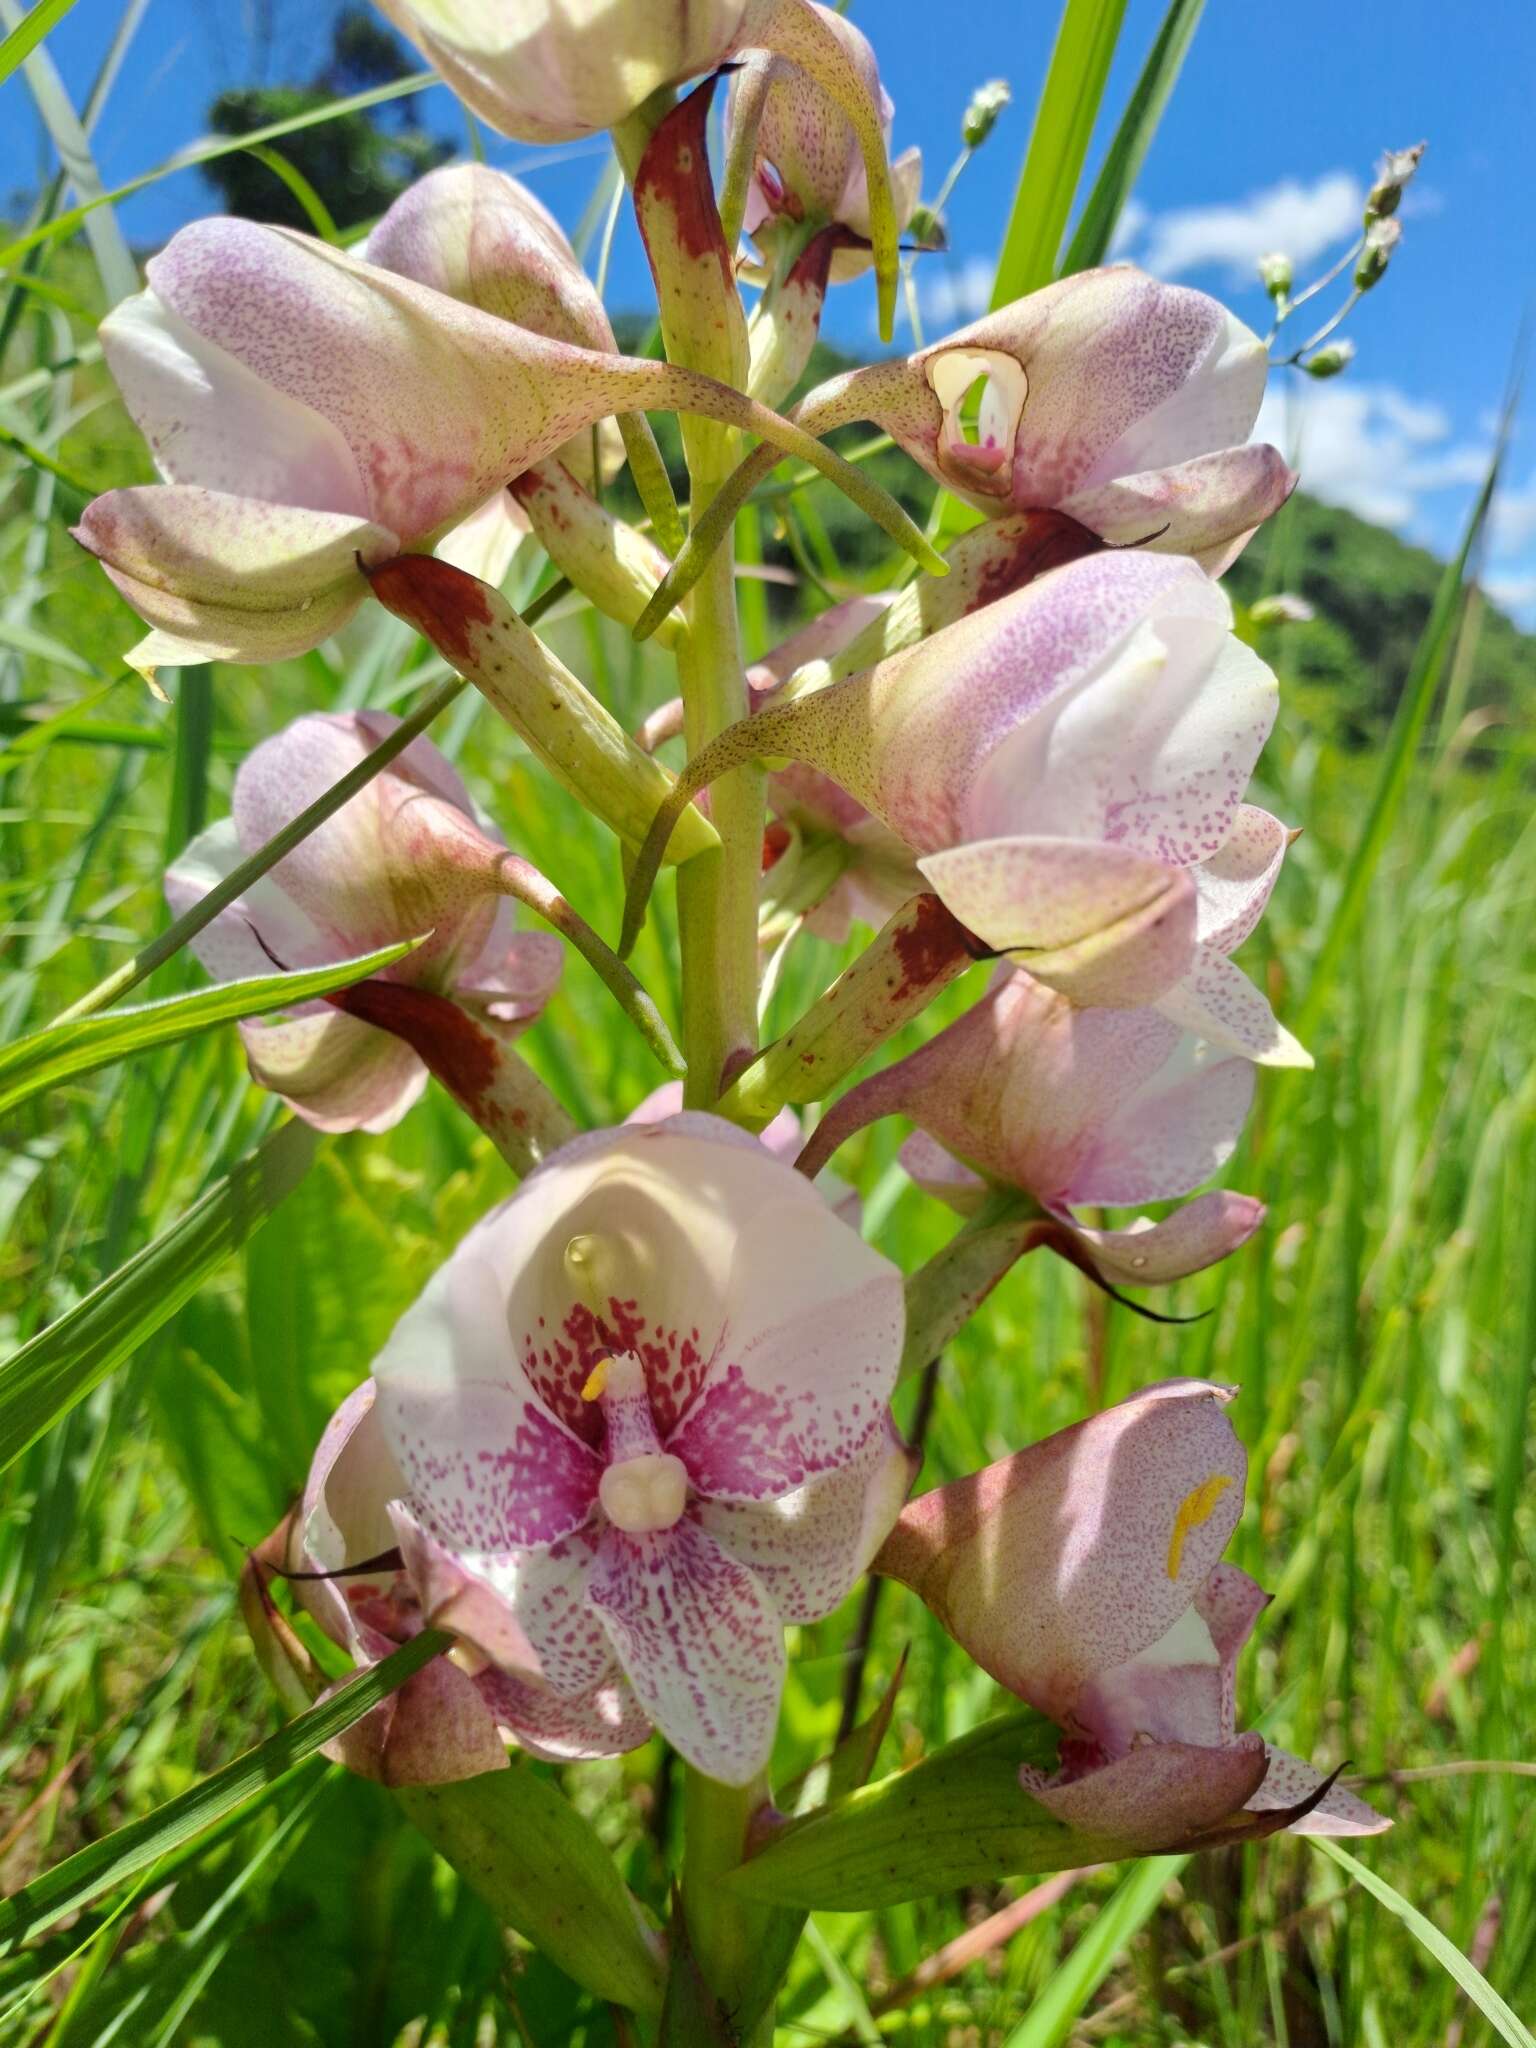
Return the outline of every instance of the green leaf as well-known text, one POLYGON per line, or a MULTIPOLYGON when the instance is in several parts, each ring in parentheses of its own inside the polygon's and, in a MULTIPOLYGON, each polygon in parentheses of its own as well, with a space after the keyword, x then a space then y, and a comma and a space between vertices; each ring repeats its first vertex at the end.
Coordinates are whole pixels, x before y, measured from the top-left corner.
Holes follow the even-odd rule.
POLYGON ((1422 1945, 1461 1987, 1499 2036, 1513 2048, 1536 2048, 1536 2037, 1471 1962, 1434 1924, 1375 1872, 1326 1836, 1309 1837, 1311 1845, 1345 1870, 1350 1877, 1404 1923, 1422 1945))
POLYGON ((1134 188, 1203 13, 1205 0, 1170 0, 1168 11, 1129 100, 1057 274, 1066 277, 1104 262, 1121 216, 1134 188))
POLYGON ((1009 2036, 1004 2048, 1058 2048, 1066 2041, 1097 1990, 1164 1896, 1168 1884, 1189 1859, 1181 1854, 1150 1858, 1134 1867, 1107 1902, 1099 1908, 1083 1934, 1036 1995, 1026 2019, 1009 2036))
POLYGON ((598 1835, 546 1776, 530 1762, 514 1762, 510 1769, 451 1784, 396 1788, 395 1797, 406 1814, 506 1925, 518 1931, 576 1981, 601 1997, 647 2014, 660 2011, 664 1976, 659 1944, 598 1835))
POLYGON ((1125 12, 1126 0, 1066 0, 1000 254, 991 303, 994 309, 1050 282, 1057 273, 1057 261, 1125 12))
POLYGON ((0 1113, 63 1082, 139 1052, 189 1038, 224 1023, 300 1003, 365 980, 411 951, 421 941, 413 939, 324 967, 243 979, 131 1008, 55 1023, 0 1050, 0 1113))
POLYGON ((1294 1028, 1304 1044, 1315 1031, 1331 1004, 1336 976, 1358 934, 1374 879, 1392 834, 1417 761, 1419 746, 1453 648, 1463 611, 1467 568, 1480 540, 1496 493, 1513 418, 1514 398, 1506 404, 1495 451, 1457 554, 1442 572, 1434 603, 1382 752, 1376 781, 1347 871, 1343 889, 1318 951, 1294 1028))
POLYGON ((1027 1710, 1003 1715, 917 1764, 790 1823, 762 1850, 730 1874, 730 1884, 748 1897, 779 1905, 842 1911, 883 1907, 1018 1875, 1059 1870, 1115 1858, 1113 1846, 1057 1823, 1021 1789, 1017 1772, 1024 1761, 1048 1766, 1056 1754, 1058 1731, 1043 1717, 1027 1710))
POLYGON ((353 1724, 452 1643, 446 1633, 427 1629, 370 1669, 344 1682, 335 1692, 262 1743, 147 1816, 91 1844, 0 1903, 0 1944, 17 1943, 86 1905, 259 1794, 353 1724))
POLYGON ((232 138, 208 138, 176 153, 161 165, 83 203, 36 228, 0 250, 0 268, 12 267, 29 249, 71 235, 97 207, 122 200, 171 173, 279 139, 286 135, 420 92, 442 83, 436 73, 426 70, 232 138))
POLYGON ((7 1467, 173 1315, 231 1252, 243 1243, 297 1184, 314 1155, 319 1135, 296 1119, 281 1127, 204 1194, 185 1215, 0 1366, 0 1472, 7 1467))
POLYGON ((21 21, 0 41, 0 83, 10 76, 32 51, 71 10, 77 0, 38 0, 21 21))

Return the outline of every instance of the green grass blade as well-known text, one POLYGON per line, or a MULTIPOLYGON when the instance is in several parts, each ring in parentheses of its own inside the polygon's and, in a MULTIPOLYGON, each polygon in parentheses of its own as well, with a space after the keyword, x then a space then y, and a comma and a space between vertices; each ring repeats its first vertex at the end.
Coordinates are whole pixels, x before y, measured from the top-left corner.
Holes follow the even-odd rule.
POLYGON ((1125 206, 1129 200, 1204 11, 1205 0, 1170 0, 1168 11, 1129 100, 1060 267, 1059 275, 1070 275, 1103 263, 1125 206))
POLYGON ((1414 1936, 1458 1984, 1496 2032, 1512 2048, 1536 2048, 1536 2037, 1461 1951, 1441 1931, 1380 1876, 1326 1836, 1310 1837, 1311 1845, 1334 1861, 1357 1883, 1407 1926, 1414 1936))
POLYGON ((65 1081, 134 1054, 189 1038, 222 1024, 313 999, 365 979, 409 953, 419 941, 410 940, 320 968, 242 979, 148 1004, 49 1026, 0 1050, 0 1114, 65 1081))
POLYGON ((1057 261, 1125 12, 1126 0, 1066 0, 1000 254, 991 303, 994 309, 1048 283, 1056 274, 1057 261))
POLYGON ((1107 1903, 1099 1909, 1084 1935, 1049 1978, 1024 2021, 1009 2036, 1004 2048, 1057 2048, 1066 2041, 1105 1977, 1155 1911, 1169 1884, 1189 1859, 1184 1855, 1154 1857, 1139 1864, 1124 1880, 1107 1903))
MULTIPOLYGON (((88 135, 48 51, 34 47, 25 60, 25 77, 32 96, 83 211, 92 216, 85 230, 104 294, 110 306, 138 289, 138 269, 110 206, 112 195, 105 192, 91 149, 88 135)), ((11 25, 12 35, 27 28, 32 17, 22 17, 15 0, 0 0, 0 19, 11 25)))
POLYGON ((1497 488, 1512 417, 1512 407, 1507 407, 1496 450, 1468 522, 1460 548, 1442 574, 1432 610, 1383 747, 1379 771, 1336 908, 1323 939, 1293 1027, 1304 1044, 1326 1014, 1340 968, 1359 931, 1376 873, 1391 837, 1416 764, 1420 744, 1454 645, 1464 603, 1464 583, 1468 564, 1480 540, 1497 488))
POLYGON ((7 78, 71 10, 77 0, 38 0, 21 21, 14 26, 0 43, 0 84, 7 78))
POLYGON ((251 1750, 147 1816, 90 1845, 0 1903, 0 1943, 16 1943, 91 1902, 257 1795, 353 1724, 451 1644, 451 1637, 440 1631, 427 1629, 251 1750))
POLYGON ((0 1365, 0 1468, 2 1472, 182 1306, 226 1257, 252 1234, 297 1184, 312 1159, 319 1137, 308 1125, 291 1120, 210 1189, 173 1225, 0 1365))
POLYGON ((248 151, 281 181, 304 211, 316 236, 338 247, 342 240, 333 216, 319 193, 309 179, 279 151, 264 144, 247 144, 248 151))
POLYGON ((172 173, 280 139, 285 135, 426 90, 440 82, 435 72, 420 72, 233 138, 208 138, 177 153, 155 168, 82 203, 0 249, 0 268, 12 266, 31 248, 71 235, 96 208, 119 201, 172 173))

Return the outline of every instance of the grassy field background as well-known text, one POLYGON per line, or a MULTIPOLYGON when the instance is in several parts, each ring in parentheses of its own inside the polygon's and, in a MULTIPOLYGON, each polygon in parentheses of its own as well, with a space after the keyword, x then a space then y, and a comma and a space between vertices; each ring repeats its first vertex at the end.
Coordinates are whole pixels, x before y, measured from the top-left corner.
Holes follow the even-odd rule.
MULTIPOLYGON (((1169 1372, 1232 1379, 1253 1469, 1235 1558, 1277 1593, 1242 1674, 1247 1706, 1286 1745, 1361 1776, 1398 1825, 1359 1854, 1474 1959, 1518 2012, 1536 2006, 1531 1414, 1536 1338, 1536 850, 1527 698, 1485 716, 1476 605, 1395 716, 1342 737, 1304 715, 1316 674, 1287 699, 1254 796, 1305 829, 1246 962, 1317 1055, 1314 1075, 1266 1077, 1247 1143, 1225 1178, 1271 1204, 1260 1239, 1165 1304, 1203 1320, 1161 1329, 1105 1302, 1040 1254, 1016 1270, 943 1364, 922 1486, 966 1471, 1169 1372)), ((246 1248, 0 1480, 0 1891, 167 1800, 278 1724, 234 1603, 239 1558, 291 1502, 321 1424, 449 1246, 511 1183, 492 1148, 437 1090, 395 1134, 325 1140, 302 1183, 246 1248)), ((65 530, 88 494, 151 472, 89 344, 97 280, 83 256, 51 254, 8 298, 0 372, 0 1043, 45 1023, 162 926, 165 860, 226 805, 234 767, 252 744, 304 709, 409 704, 444 671, 396 622, 368 610, 333 649, 275 669, 185 671, 159 704, 121 666, 137 624, 65 530)), ((619 2043, 614 2020, 512 1940, 402 1820, 387 1794, 314 1761, 168 1863, 0 1965, 0 2040, 74 2047, 619 2043)), ((1020 1930, 935 1987, 914 1988, 917 1966, 1028 1887, 814 1920, 783 2006, 783 2043, 892 2040, 927 2048, 1046 2048, 1046 2043, 1472 2045, 1495 2037, 1409 1930, 1312 1844, 1283 1836, 1257 1847, 1085 1874, 1017 1912, 1020 1930)), ((0 1347, 9 1352, 118 1268, 279 1121, 227 1028, 55 1089, 0 1126, 0 1347)), ((432 731, 508 835, 608 934, 619 920, 615 852, 469 692, 432 731)), ((879 1608, 866 1700, 911 1650, 882 1764, 890 1769, 995 1711, 999 1696, 898 1587, 879 1608)), ((661 1078, 576 958, 526 1051, 584 1123, 620 1118, 661 1078)), ((656 1748, 563 1775, 644 1898, 662 1904, 678 1813, 656 1748)), ((857 1602, 794 1637, 779 1769, 809 1764, 835 1730, 857 1602)), ((894 1167, 899 1129, 880 1126, 841 1158, 866 1195, 866 1233, 910 1268, 942 1241, 949 1224, 894 1167)), ((666 668, 579 609, 548 629, 563 654, 628 723, 670 693, 666 668)), ((796 952, 769 1024, 788 1022, 837 963, 812 941, 796 952)), ((635 963, 670 1013, 664 901, 635 963)), ((1283 627, 1261 643, 1285 680, 1299 668, 1283 627)), ((181 955, 141 995, 200 984, 181 955)), ((769 629, 759 586, 746 610, 757 653, 769 629)), ((514 568, 515 597, 537 588, 536 558, 514 568)), ((1283 530, 1263 574, 1284 574, 1283 530)))

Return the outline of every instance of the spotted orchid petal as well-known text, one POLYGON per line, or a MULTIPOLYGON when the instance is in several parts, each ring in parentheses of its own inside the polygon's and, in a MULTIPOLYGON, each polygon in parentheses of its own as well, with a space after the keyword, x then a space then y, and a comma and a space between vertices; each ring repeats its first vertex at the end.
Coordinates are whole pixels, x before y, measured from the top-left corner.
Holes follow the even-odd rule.
POLYGON ((416 1052, 404 1041, 360 1019, 331 1010, 279 1023, 245 1022, 239 1027, 252 1080, 284 1101, 317 1130, 338 1133, 358 1129, 378 1134, 394 1128, 424 1095, 429 1073, 416 1052))
POLYGON ((1081 1777, 1063 1780, 1027 1766, 1020 1772, 1024 1789, 1061 1823, 1105 1839, 1119 1854, 1138 1854, 1177 1846, 1251 1805, 1264 1780, 1267 1760, 1263 1737, 1248 1733, 1227 1744, 1211 1746, 1170 1742, 1146 1744, 1081 1777))
POLYGON ((1224 571, 1254 530, 1281 508, 1294 488, 1297 478, 1276 449, 1263 443, 1230 448, 1074 490, 1062 500, 1058 509, 1100 538, 1109 547, 1144 545, 1197 558, 1214 574, 1219 570, 1203 558, 1215 553, 1224 571))
POLYGON ((848 1463, 778 1499, 752 1504, 714 1499, 702 1503, 699 1526, 765 1586, 784 1622, 816 1621, 837 1607, 864 1571, 890 1529, 910 1489, 917 1460, 888 1421, 848 1463))
POLYGON ((1180 1621, 1217 1562, 1241 1512, 1246 1457, 1223 1411, 1233 1391, 1190 1379, 1159 1384, 981 1472, 923 1495, 904 1510, 876 1565, 914 1588, 966 1650, 1001 1683, 1062 1724, 1074 1725, 1081 1692, 1094 1678, 1146 1652, 1180 1621))
MULTIPOLYGON (((1291 1832, 1329 1836, 1359 1836, 1384 1832, 1392 1823, 1344 1787, 1333 1785, 1307 1814, 1290 1823, 1291 1832)), ((1325 1775, 1312 1765, 1271 1744, 1267 1747, 1268 1769, 1262 1784, 1244 1803, 1249 1810, 1262 1813, 1293 1806, 1313 1796, 1326 1781, 1325 1775)))
POLYGON ((134 656, 147 669, 170 660, 272 662, 303 654, 343 626, 367 594, 357 561, 383 562, 400 549, 397 534, 370 518, 236 496, 188 484, 132 487, 108 492, 87 505, 73 536, 99 560, 127 602, 156 631, 134 656))
POLYGON ((638 1537, 607 1531, 588 1581, 588 1597, 602 1617, 638 1701, 687 1761, 709 1776, 730 1784, 748 1784, 766 1765, 774 1737, 786 1665, 780 1617, 764 1584, 700 1527, 686 1520, 659 1534, 638 1537))
POLYGON ((1095 1269, 1113 1285, 1134 1287, 1163 1284, 1191 1275, 1217 1263, 1245 1244, 1263 1224, 1265 1205, 1249 1196, 1216 1190, 1187 1203, 1156 1224, 1143 1217, 1121 1230, 1103 1230, 1074 1226, 1075 1234, 1088 1252, 1095 1269))
POLYGON ((1157 1006, 1167 1018, 1219 1049, 1267 1066, 1310 1068, 1312 1057, 1275 1017, 1268 999, 1234 964, 1215 948, 1196 944, 1190 967, 1176 986, 1157 999, 1157 1006))
POLYGON ((1040 981, 1084 1004, 1133 1006, 1153 1001, 1178 983, 1192 961, 1196 894, 1188 875, 1128 846, 1061 837, 982 838, 923 858, 917 866, 951 914, 993 950, 1015 957, 1040 981))

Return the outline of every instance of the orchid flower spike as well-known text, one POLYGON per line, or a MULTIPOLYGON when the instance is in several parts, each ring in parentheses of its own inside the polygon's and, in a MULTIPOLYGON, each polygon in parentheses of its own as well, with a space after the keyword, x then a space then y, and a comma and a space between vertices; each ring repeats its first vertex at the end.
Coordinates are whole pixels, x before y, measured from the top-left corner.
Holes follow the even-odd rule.
POLYGON ((365 571, 408 549, 428 549, 508 483, 565 445, 583 425, 644 406, 690 409, 769 437, 834 477, 846 472, 860 501, 926 558, 933 551, 893 501, 871 503, 868 483, 810 437, 732 389, 683 367, 600 352, 538 335, 298 233, 227 218, 185 227, 148 266, 149 290, 121 304, 100 328, 107 361, 167 483, 112 491, 89 504, 75 533, 154 630, 132 655, 137 666, 222 659, 256 664, 313 649, 350 617, 369 589, 365 571))
MULTIPOLYGON (((749 1135, 709 1115, 690 1113, 582 1136, 563 1149, 470 1233, 400 1322, 374 1367, 383 1431, 405 1481, 393 1514, 406 1553, 452 1588, 468 1587, 536 1652, 547 1684, 570 1701, 627 1680, 642 1708, 687 1760, 712 1777, 743 1786, 764 1767, 771 1747, 785 1668, 782 1626, 824 1616, 843 1599, 893 1521, 912 1474, 887 1409, 902 1342, 902 1276, 832 1215, 818 1190, 749 1135)), ((490 1628, 473 1639, 495 1661, 490 1628)))
POLYGON ((961 1645, 992 1677, 1061 1727, 1060 1767, 1053 1775, 1024 1766, 1023 1787, 1058 1819, 1135 1855, 1289 1827, 1298 1832, 1343 1835, 1378 1833, 1390 1823, 1314 1768, 1235 1724, 1235 1661, 1268 1597, 1246 1574, 1219 1561, 1241 1513, 1247 1458, 1223 1410, 1235 1389, 1178 1379, 1164 1382, 973 1475, 922 1496, 905 1509, 874 1567, 912 1587, 961 1645))
MULTIPOLYGON (((1266 346, 1218 302, 1190 288, 1164 285, 1123 264, 1080 273, 1047 286, 912 354, 849 371, 816 388, 795 410, 796 419, 818 434, 864 419, 884 429, 937 481, 985 514, 988 525, 950 550, 955 571, 983 594, 999 595, 1032 568, 1032 521, 1045 511, 1063 516, 1101 545, 1188 554, 1218 574, 1294 488, 1295 477, 1272 446, 1247 443, 1262 401, 1267 371, 1266 346)), ((777 459, 761 451, 749 456, 713 502, 657 596, 661 612, 683 596, 736 511, 777 459)))
POLYGON ((718 775, 754 756, 786 755, 829 777, 915 852, 920 872, 954 918, 981 942, 1080 1004, 1130 1008, 1152 1005, 1217 1048, 1276 1065, 1306 1061, 1261 994, 1225 957, 1256 924, 1289 840, 1283 826, 1241 803, 1245 786, 1276 715, 1275 676, 1231 631, 1231 607, 1222 590, 1191 562, 1159 555, 1103 553, 1069 564, 861 673, 738 722, 687 765, 635 865, 621 952, 636 935, 656 861, 687 800, 718 775))
POLYGON ((329 1746, 326 1755, 388 1785, 441 1783, 507 1767, 506 1740, 549 1760, 614 1756, 646 1741, 651 1727, 623 1680, 601 1681, 580 1694, 559 1694, 546 1680, 537 1654, 500 1604, 489 1602, 473 1580, 453 1581, 443 1560, 401 1540, 389 1511, 405 1489, 400 1469, 381 1429, 374 1383, 369 1379, 351 1393, 331 1419, 316 1451, 300 1508, 289 1526, 285 1561, 299 1602, 327 1635, 366 1669, 422 1630, 424 1611, 460 1638, 454 1650, 434 1660, 329 1746))
POLYGON ((919 1128, 902 1148, 901 1163, 918 1183, 965 1215, 979 1209, 989 1188, 1010 1188, 1030 1196, 1036 1216, 1020 1223, 1020 1250, 1039 1242, 1061 1251, 1113 1287, 1165 1284, 1215 1263, 1247 1241, 1264 1218, 1261 1202, 1222 1190, 1201 1195, 1156 1224, 1144 1217, 1114 1231, 1084 1227, 1071 1212, 1081 1206, 1131 1207, 1185 1196, 1219 1170, 1235 1149, 1254 1092, 1254 1069, 1247 1060, 1220 1054, 1153 1010, 1082 1009, 1017 970, 1004 976, 986 998, 908 1058, 862 1082, 841 1099, 818 1130, 806 1164, 812 1166, 860 1127, 891 1112, 909 1117, 919 1128))
POLYGON ((766 52, 800 69, 841 113, 856 144, 867 185, 867 230, 881 284, 881 332, 890 338, 897 265, 897 233, 878 84, 812 0, 539 0, 532 6, 507 7, 502 0, 380 0, 384 13, 441 74, 458 97, 500 134, 534 143, 570 141, 623 125, 657 89, 703 75, 751 52, 766 52))

